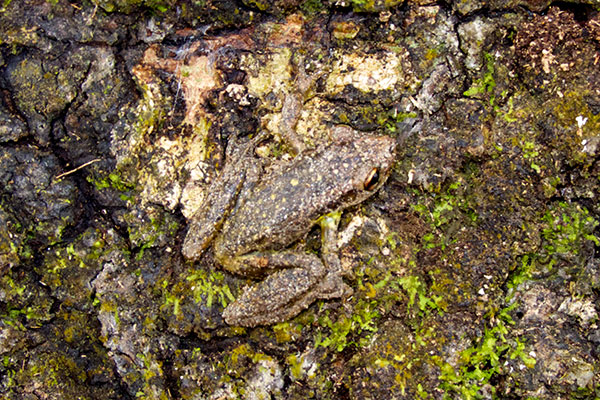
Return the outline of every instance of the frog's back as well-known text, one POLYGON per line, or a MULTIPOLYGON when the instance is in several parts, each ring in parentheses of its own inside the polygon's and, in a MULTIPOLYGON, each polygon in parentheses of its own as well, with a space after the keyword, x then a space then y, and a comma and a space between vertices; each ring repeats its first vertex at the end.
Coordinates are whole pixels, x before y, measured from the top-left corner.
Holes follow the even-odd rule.
POLYGON ((226 248, 228 254, 243 254, 253 251, 285 247, 304 236, 320 216, 358 203, 371 195, 377 188, 364 188, 365 179, 374 168, 380 169, 382 181, 386 178, 393 159, 394 141, 387 137, 368 136, 361 140, 372 139, 375 143, 367 143, 348 141, 333 144, 298 156, 288 166, 267 175, 254 189, 243 204, 239 204, 233 214, 225 224, 218 245, 226 248))

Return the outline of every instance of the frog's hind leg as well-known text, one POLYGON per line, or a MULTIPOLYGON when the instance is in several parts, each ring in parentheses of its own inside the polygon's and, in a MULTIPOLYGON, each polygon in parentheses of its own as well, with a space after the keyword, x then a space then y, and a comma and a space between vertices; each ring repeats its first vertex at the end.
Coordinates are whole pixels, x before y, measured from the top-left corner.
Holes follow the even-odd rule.
POLYGON ((251 327, 281 322, 296 315, 316 300, 320 298, 327 298, 340 297, 347 291, 347 287, 341 280, 330 278, 322 261, 314 254, 287 251, 278 253, 255 253, 256 261, 262 259, 262 263, 268 263, 270 268, 278 270, 259 283, 251 287, 247 287, 237 299, 224 310, 223 317, 228 324, 251 327))

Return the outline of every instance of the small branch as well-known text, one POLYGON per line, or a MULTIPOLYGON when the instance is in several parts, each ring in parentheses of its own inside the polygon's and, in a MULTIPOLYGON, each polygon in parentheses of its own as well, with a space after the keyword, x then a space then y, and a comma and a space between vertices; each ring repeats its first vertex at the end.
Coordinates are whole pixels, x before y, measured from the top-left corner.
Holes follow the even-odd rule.
POLYGON ((101 159, 97 158, 96 158, 81 165, 73 169, 66 172, 60 174, 55 177, 54 180, 57 181, 63 178, 64 177, 69 175, 87 166, 96 162, 101 161, 101 159))

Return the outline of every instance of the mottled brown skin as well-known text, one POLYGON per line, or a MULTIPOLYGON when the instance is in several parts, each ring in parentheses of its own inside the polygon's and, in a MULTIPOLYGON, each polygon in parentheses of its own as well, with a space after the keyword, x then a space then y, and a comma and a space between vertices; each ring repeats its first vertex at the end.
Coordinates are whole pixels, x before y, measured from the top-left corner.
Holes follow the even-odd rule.
POLYGON ((211 197, 193 218, 183 246, 183 254, 190 259, 198 258, 212 241, 216 259, 227 271, 246 276, 269 276, 257 285, 246 289, 242 295, 226 308, 223 315, 226 322, 233 325, 254 326, 279 322, 294 316, 317 299, 340 297, 350 290, 342 281, 335 239, 339 215, 322 218, 323 240, 321 258, 313 254, 284 249, 306 235, 321 217, 359 203, 373 195, 386 180, 394 160, 395 141, 391 137, 362 134, 345 127, 338 127, 333 130, 333 143, 300 154, 284 167, 260 177, 254 159, 247 156, 230 161, 210 190, 211 197))

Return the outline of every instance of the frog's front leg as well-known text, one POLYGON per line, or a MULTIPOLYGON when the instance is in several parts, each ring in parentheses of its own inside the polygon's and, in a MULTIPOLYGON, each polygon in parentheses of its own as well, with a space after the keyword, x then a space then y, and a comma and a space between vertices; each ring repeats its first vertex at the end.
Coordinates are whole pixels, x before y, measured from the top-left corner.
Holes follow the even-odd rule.
POLYGON ((182 248, 182 252, 185 257, 192 260, 199 258, 217 234, 227 216, 234 207, 239 196, 243 196, 250 191, 259 179, 260 171, 259 165, 251 160, 242 158, 227 164, 218 179, 211 184, 206 199, 192 218, 182 248))
POLYGON ((228 213, 233 207, 240 191, 246 179, 245 170, 241 168, 240 173, 236 174, 228 173, 231 167, 226 169, 222 179, 217 179, 209 188, 207 197, 204 202, 191 219, 190 225, 182 247, 182 252, 185 257, 189 259, 198 259, 215 236, 226 217, 228 213))
POLYGON ((260 133, 247 144, 240 147, 237 146, 237 140, 234 136, 227 150, 227 162, 217 179, 213 181, 207 191, 207 195, 203 203, 192 216, 182 248, 182 252, 185 257, 193 260, 199 258, 214 238, 236 203, 239 196, 249 192, 259 179, 261 172, 260 164, 251 157, 251 152, 259 141, 263 140, 266 134, 260 133))
POLYGON ((252 327, 259 325, 265 325, 284 321, 296 315, 316 300, 341 297, 353 291, 342 281, 339 260, 335 251, 335 244, 332 240, 336 235, 337 222, 328 225, 321 222, 323 230, 322 260, 313 254, 294 251, 272 252, 258 252, 232 259, 227 268, 239 273, 241 269, 276 271, 261 282, 251 287, 246 288, 238 298, 224 310, 223 317, 228 324, 252 327))

